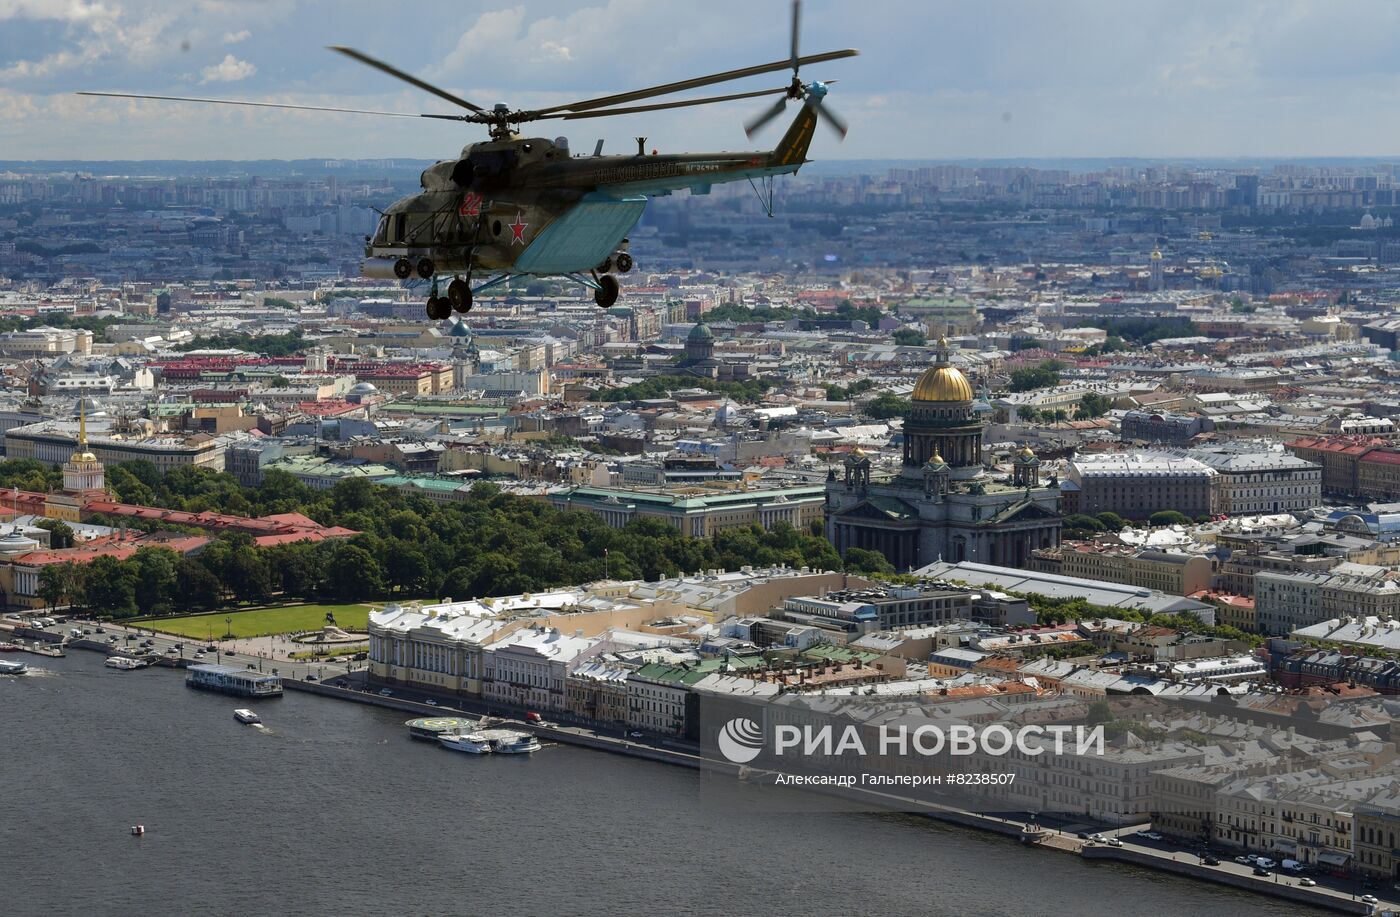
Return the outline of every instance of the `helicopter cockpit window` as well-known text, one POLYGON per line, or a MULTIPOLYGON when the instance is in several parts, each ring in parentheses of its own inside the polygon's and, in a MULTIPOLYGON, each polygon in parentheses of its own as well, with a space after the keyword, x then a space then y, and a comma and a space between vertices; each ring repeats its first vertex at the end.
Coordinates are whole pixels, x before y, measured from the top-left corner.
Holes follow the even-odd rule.
POLYGON ((388 230, 389 216, 383 215, 379 221, 373 239, 373 244, 379 245, 385 243, 388 230))

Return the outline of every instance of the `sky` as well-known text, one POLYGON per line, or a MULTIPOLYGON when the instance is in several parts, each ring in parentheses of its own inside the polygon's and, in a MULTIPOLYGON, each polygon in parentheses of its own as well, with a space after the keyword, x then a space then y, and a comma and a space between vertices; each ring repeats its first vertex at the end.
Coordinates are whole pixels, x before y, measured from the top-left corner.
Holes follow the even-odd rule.
MULTIPOLYGON (((559 103, 784 58, 788 52, 788 0, 455 0, 391 4, 333 0, 0 0, 0 159, 143 159, 446 158, 486 134, 481 127, 433 121, 78 97, 75 90, 120 91, 450 114, 452 105, 327 50, 326 44, 350 45, 486 107, 504 101, 517 108, 559 103)), ((808 155, 819 160, 1119 157, 1123 158, 1400 156, 1400 3, 1381 0, 809 0, 803 5, 802 51, 859 48, 861 57, 804 68, 804 79, 838 80, 827 100, 851 125, 845 142, 823 132, 808 155)), ((741 125, 768 102, 747 100, 694 109, 537 126, 539 135, 569 134, 574 149, 632 150, 639 134, 664 152, 770 148, 781 133, 781 120, 750 142, 741 125)), ((783 86, 779 73, 698 92, 704 94, 783 86)))

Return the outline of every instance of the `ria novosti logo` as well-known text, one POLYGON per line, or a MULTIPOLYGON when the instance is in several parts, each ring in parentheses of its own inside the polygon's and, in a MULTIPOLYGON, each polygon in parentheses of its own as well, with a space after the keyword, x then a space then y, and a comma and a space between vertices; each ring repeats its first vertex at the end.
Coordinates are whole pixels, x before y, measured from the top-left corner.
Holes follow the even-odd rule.
POLYGON ((745 764, 755 759, 763 749, 763 731, 757 723, 747 717, 736 717, 728 721, 717 735, 717 746, 725 758, 734 764, 745 764))
MULTIPOLYGON (((968 724, 953 724, 945 728, 932 724, 915 727, 880 725, 871 735, 850 724, 844 727, 781 725, 775 727, 771 752, 777 758, 789 755, 805 756, 880 755, 955 756, 1003 756, 1015 752, 1030 759, 1046 754, 1103 755, 1105 738, 1103 726, 1027 725, 1012 729, 1000 723, 979 727, 968 724), (866 744, 873 738, 875 746, 869 751, 866 744)), ((765 732, 759 724, 746 716, 729 719, 715 737, 719 752, 733 764, 748 764, 766 750, 765 732)))

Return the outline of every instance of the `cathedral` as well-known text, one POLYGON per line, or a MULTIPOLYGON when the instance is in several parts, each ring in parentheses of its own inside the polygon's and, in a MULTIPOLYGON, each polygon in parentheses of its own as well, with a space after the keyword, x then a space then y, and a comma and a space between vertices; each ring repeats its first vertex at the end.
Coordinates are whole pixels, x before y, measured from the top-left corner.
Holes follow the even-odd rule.
POLYGON ((880 552, 902 573, 940 560, 1024 567, 1033 550, 1059 546, 1060 524, 1058 483, 1040 481, 1040 461, 1028 446, 1015 453, 1011 478, 993 478, 985 471, 981 458, 983 423, 974 410, 974 391, 964 374, 952 365, 946 340, 938 340, 935 364, 919 376, 904 423, 902 468, 897 475, 873 477, 870 459, 858 448, 846 458, 842 477, 832 468, 826 484, 826 536, 841 554, 853 547, 880 552))

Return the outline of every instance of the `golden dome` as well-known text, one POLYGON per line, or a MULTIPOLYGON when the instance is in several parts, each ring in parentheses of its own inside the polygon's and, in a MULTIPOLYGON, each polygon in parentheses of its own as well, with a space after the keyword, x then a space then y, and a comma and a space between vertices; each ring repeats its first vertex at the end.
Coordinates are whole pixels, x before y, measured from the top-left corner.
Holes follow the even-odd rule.
POLYGON ((1149 258, 1154 261, 1159 261, 1163 259, 1163 256, 1160 250, 1154 249, 1149 258))
POLYGON ((1035 453, 1028 444, 1025 444, 1018 453, 1018 457, 1023 461, 1028 461, 1035 458, 1035 453))
POLYGON ((957 368, 947 365, 937 365, 924 371, 917 382, 912 395, 913 401, 930 402, 972 402, 975 393, 965 375, 957 368))
POLYGON ((98 461, 97 457, 90 451, 74 452, 70 459, 70 463, 94 463, 98 461))

